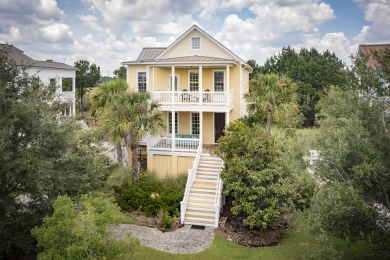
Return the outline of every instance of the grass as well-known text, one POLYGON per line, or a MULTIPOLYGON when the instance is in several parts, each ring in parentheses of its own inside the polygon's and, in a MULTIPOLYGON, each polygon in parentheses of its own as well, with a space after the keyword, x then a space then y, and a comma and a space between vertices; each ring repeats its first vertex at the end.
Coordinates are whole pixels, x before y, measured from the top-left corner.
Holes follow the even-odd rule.
MULTIPOLYGON (((275 246, 256 248, 241 246, 227 240, 220 235, 216 235, 212 245, 204 251, 196 254, 174 254, 163 252, 141 245, 137 255, 137 259, 159 259, 157 260, 172 259, 307 259, 306 251, 313 246, 316 241, 315 236, 307 232, 301 232, 294 228, 293 228, 289 236, 282 241, 279 245, 275 246)), ((368 245, 363 242, 352 244, 334 238, 333 242, 336 249, 344 251, 345 255, 344 259, 368 259, 367 253, 368 249, 368 245)))

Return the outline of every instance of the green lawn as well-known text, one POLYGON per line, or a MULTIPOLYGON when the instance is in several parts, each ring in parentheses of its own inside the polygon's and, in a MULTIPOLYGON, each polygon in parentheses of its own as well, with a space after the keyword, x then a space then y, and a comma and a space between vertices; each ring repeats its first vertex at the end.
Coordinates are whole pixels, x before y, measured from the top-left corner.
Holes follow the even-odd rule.
MULTIPOLYGON (((137 259, 159 259, 157 260, 170 259, 305 259, 305 252, 316 241, 314 236, 306 232, 300 232, 293 230, 289 236, 279 245, 270 247, 256 248, 241 246, 231 242, 218 235, 215 238, 211 246, 204 251, 197 254, 190 254, 186 255, 180 254, 172 254, 159 251, 142 245, 137 256, 137 259)), ((345 252, 345 259, 368 259, 367 253, 368 245, 362 242, 350 245, 347 243, 340 240, 334 240, 336 248, 345 252)))

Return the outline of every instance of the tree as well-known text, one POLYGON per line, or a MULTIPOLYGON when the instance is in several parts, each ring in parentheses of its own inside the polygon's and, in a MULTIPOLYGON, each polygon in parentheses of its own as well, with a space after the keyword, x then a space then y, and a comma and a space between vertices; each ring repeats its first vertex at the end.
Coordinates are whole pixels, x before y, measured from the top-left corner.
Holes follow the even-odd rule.
POLYGON ((90 62, 86 60, 79 60, 74 63, 74 64, 77 69, 76 74, 76 81, 77 95, 80 99, 80 110, 83 114, 83 97, 86 92, 88 88, 94 87, 100 78, 101 76, 100 71, 100 67, 95 64, 90 64, 90 62))
POLYGON ((139 242, 133 238, 129 237, 119 240, 110 239, 109 225, 126 222, 126 218, 120 211, 119 207, 113 204, 109 199, 102 197, 94 197, 90 195, 83 195, 78 203, 74 203, 68 196, 59 196, 54 203, 54 211, 53 215, 49 217, 45 217, 42 225, 33 229, 32 235, 38 239, 38 247, 45 249, 38 254, 38 259, 127 259, 133 257, 139 242))
POLYGON ((121 66, 121 67, 115 70, 113 71, 115 72, 113 72, 116 77, 116 78, 121 79, 126 79, 126 77, 127 73, 126 68, 125 66, 121 66))
POLYGON ((330 85, 343 86, 347 83, 347 71, 341 60, 337 58, 335 54, 328 51, 320 53, 315 49, 313 48, 309 50, 305 48, 301 49, 299 53, 295 52, 295 50, 289 47, 282 48, 282 52, 269 58, 261 68, 262 73, 276 73, 285 74, 294 81, 299 84, 298 93, 300 99, 299 103, 301 111, 305 118, 305 125, 313 125, 316 120, 316 112, 315 108, 321 96, 326 95, 326 90, 330 85))
POLYGON ((354 90, 341 90, 331 87, 327 96, 320 101, 319 106, 322 116, 320 134, 317 141, 321 151, 321 160, 318 161, 317 174, 322 178, 324 185, 318 194, 316 202, 313 206, 313 214, 324 231, 330 235, 353 241, 362 239, 369 240, 374 244, 373 251, 377 258, 386 259, 390 257, 390 220, 387 215, 390 209, 390 202, 389 198, 390 190, 390 140, 389 117, 384 116, 384 100, 369 94, 354 90))
POLYGON ((262 129, 258 126, 250 127, 243 123, 237 121, 230 124, 225 131, 225 135, 218 140, 219 145, 216 149, 216 154, 222 158, 224 162, 224 168, 221 173, 221 177, 224 182, 224 194, 233 198, 232 214, 244 216, 243 224, 252 228, 259 228, 264 229, 270 224, 280 217, 286 210, 286 208, 291 202, 294 190, 292 183, 292 177, 280 155, 275 145, 275 141, 269 132, 262 129))
POLYGON ((258 76, 250 81, 249 93, 245 96, 248 102, 248 107, 250 115, 261 114, 256 116, 262 118, 262 115, 266 114, 266 129, 269 131, 271 127, 271 119, 280 124, 292 127, 297 125, 300 120, 298 102, 298 98, 295 92, 298 88, 298 85, 285 76, 280 76, 276 74, 259 74, 258 76))
MULTIPOLYGON (((103 113, 105 111, 102 111, 114 97, 116 94, 121 95, 125 93, 128 87, 126 81, 119 79, 113 80, 102 84, 97 88, 96 88, 91 97, 91 107, 90 112, 92 116, 96 116, 99 112, 103 113)), ((123 136, 124 135, 119 128, 105 128, 105 130, 109 140, 115 145, 118 161, 121 164, 123 164, 123 154, 122 150, 123 136)))
POLYGON ((0 176, 0 257, 12 252, 28 253, 35 251, 35 242, 30 233, 31 228, 41 223, 43 216, 51 212, 51 203, 58 195, 65 194, 75 196, 89 191, 102 189, 111 165, 106 157, 99 155, 97 151, 92 150, 87 139, 77 133, 78 127, 73 119, 60 117, 63 105, 53 100, 53 94, 48 87, 40 84, 17 67, 13 61, 8 59, 7 53, 0 53, 0 176))
POLYGON ((260 72, 260 67, 255 60, 251 59, 247 61, 247 64, 251 66, 253 70, 252 73, 249 74, 249 80, 254 79, 252 78, 256 78, 256 77, 260 72))
POLYGON ((164 127, 164 123, 159 110, 160 105, 151 99, 150 93, 128 92, 118 93, 111 98, 104 108, 97 113, 101 117, 102 127, 107 133, 118 134, 117 138, 122 138, 126 147, 129 147, 132 152, 132 171, 134 175, 135 182, 137 182, 139 173, 138 149, 140 141, 149 133, 154 135, 161 131, 164 127))

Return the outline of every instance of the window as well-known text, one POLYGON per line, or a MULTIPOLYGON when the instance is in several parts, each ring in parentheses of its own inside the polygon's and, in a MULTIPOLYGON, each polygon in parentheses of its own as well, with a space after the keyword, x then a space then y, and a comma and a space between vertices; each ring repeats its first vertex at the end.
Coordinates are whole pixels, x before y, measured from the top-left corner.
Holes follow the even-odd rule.
POLYGON ((49 88, 51 91, 55 91, 56 87, 56 79, 54 78, 50 78, 49 81, 49 88))
POLYGON ((146 72, 138 72, 137 74, 137 78, 138 92, 146 92, 146 72))
POLYGON ((221 92, 224 91, 224 71, 214 71, 214 91, 219 92, 217 91, 221 92))
MULTIPOLYGON (((172 134, 172 113, 170 112, 168 112, 168 116, 169 120, 167 121, 169 121, 168 123, 169 127, 168 125, 169 129, 169 134, 172 134)), ((178 113, 175 113, 175 132, 177 135, 178 131, 178 113)))
POLYGON ((192 37, 191 40, 191 46, 192 50, 196 50, 200 49, 200 37, 192 37))
POLYGON ((199 113, 192 113, 191 116, 191 121, 192 127, 191 125, 192 134, 199 134, 200 132, 200 118, 199 113))
POLYGON ((189 77, 190 78, 189 83, 190 84, 189 89, 191 91, 199 91, 199 73, 197 72, 190 72, 189 77))
MULTIPOLYGON (((172 75, 170 75, 169 74, 168 79, 169 90, 172 91, 172 82, 171 78, 172 80, 172 75)), ((179 76, 175 75, 175 91, 178 91, 179 90, 178 81, 178 77, 179 76)))

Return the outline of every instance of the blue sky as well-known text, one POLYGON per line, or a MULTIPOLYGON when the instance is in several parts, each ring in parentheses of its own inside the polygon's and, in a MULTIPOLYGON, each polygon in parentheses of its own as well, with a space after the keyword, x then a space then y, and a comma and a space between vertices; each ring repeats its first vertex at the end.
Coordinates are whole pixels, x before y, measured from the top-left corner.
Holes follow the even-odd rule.
POLYGON ((254 59, 263 64, 266 59, 288 45, 298 50, 303 47, 314 47, 320 51, 328 49, 333 52, 347 64, 350 64, 349 56, 356 53, 358 45, 364 43, 390 43, 390 0, 214 0, 179 0, 173 1, 163 0, 21 0, 0 0, 0 42, 13 44, 35 59, 52 59, 72 64, 77 60, 86 59, 100 66, 103 75, 112 75, 113 70, 120 66, 120 62, 135 59, 143 47, 167 46, 195 23, 245 60, 254 59))

